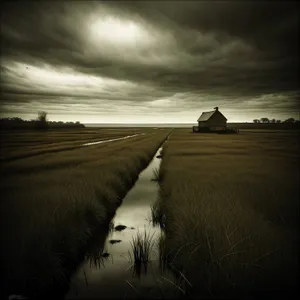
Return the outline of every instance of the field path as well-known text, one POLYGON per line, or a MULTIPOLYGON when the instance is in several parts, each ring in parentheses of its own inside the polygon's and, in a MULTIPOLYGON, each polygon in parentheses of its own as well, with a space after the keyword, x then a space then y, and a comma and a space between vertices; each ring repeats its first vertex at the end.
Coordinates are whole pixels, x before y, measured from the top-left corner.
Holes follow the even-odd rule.
POLYGON ((117 141, 135 137, 142 135, 145 135, 145 133, 137 133, 139 134, 130 135, 122 137, 111 139, 106 139, 94 142, 90 142, 82 144, 74 144, 74 141, 61 144, 60 146, 54 145, 51 147, 47 146, 49 147, 42 149, 37 149, 27 153, 20 153, 0 158, 1 161, 10 161, 22 158, 26 158, 34 156, 41 155, 49 153, 60 152, 64 151, 77 149, 83 147, 89 146, 117 141))
POLYGON ((141 134, 136 134, 123 137, 119 138, 112 139, 99 141, 95 142, 86 143, 81 146, 88 146, 98 144, 110 142, 115 141, 126 139, 137 136, 141 135, 145 135, 145 133, 139 133, 141 134))

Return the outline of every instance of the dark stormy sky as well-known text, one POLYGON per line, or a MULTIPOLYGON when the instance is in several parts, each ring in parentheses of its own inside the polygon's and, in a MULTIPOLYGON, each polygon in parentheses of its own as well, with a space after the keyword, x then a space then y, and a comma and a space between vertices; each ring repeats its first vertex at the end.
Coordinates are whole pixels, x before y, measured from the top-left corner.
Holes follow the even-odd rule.
POLYGON ((40 110, 48 111, 50 120, 79 121, 84 123, 111 122, 156 122, 195 122, 202 111, 210 111, 217 105, 229 121, 251 121, 255 118, 265 117, 283 119, 290 117, 299 118, 299 22, 299 14, 296 2, 280 1, 261 2, 243 1, 181 1, 123 1, 92 1, 42 2, 34 1, 18 3, 14 2, 2 4, 1 11, 1 117, 19 116, 25 119, 35 118, 40 110))

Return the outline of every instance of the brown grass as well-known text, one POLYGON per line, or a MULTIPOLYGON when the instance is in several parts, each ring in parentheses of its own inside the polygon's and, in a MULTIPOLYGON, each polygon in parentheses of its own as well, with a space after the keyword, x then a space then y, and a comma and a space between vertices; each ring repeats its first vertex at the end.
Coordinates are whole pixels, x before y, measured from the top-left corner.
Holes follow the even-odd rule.
POLYGON ((131 128, 123 129, 108 129, 102 128, 95 129, 83 128, 85 129, 51 130, 44 132, 33 131, 7 130, 1 130, 0 139, 1 137, 0 160, 10 160, 42 154, 50 152, 55 152, 67 150, 71 150, 80 146, 85 143, 118 138, 131 135, 150 132, 151 128, 145 128, 145 130, 131 128))
POLYGON ((171 253, 170 264, 187 277, 192 286, 184 285, 187 292, 194 296, 213 297, 227 297, 264 294, 268 296, 286 295, 295 290, 298 277, 299 173, 299 146, 297 133, 280 133, 269 135, 265 133, 243 133, 235 135, 195 134, 179 129, 174 131, 164 149, 164 156, 161 167, 164 175, 161 184, 160 198, 153 211, 159 213, 154 217, 162 222, 166 232, 166 251, 171 253))
POLYGON ((151 255, 152 249, 154 245, 153 238, 154 234, 151 235, 151 234, 144 230, 144 234, 143 234, 139 232, 134 236, 132 237, 132 241, 130 242, 131 246, 131 251, 129 251, 130 262, 131 261, 133 265, 134 274, 140 277, 142 271, 142 267, 144 267, 145 274, 146 272, 147 274, 148 264, 151 258, 151 255))
POLYGON ((43 293, 54 284, 68 279, 67 265, 80 259, 82 250, 89 241, 95 228, 105 223, 108 231, 108 222, 122 199, 138 177, 141 170, 145 168, 167 135, 169 130, 155 131, 148 130, 147 135, 138 136, 131 139, 55 153, 50 153, 7 162, 1 162, 1 207, 0 211, 1 227, 1 274, 4 279, 2 291, 3 295, 25 293, 35 296, 43 293))

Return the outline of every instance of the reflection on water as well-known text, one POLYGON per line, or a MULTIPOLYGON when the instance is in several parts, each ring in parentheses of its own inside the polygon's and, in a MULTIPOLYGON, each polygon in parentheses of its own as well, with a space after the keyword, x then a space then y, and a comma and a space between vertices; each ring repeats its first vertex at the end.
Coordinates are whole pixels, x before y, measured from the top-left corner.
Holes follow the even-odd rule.
POLYGON ((86 255, 86 258, 72 279, 70 290, 66 296, 66 299, 106 298, 133 298, 137 297, 150 298, 162 298, 165 292, 169 296, 176 293, 176 286, 173 282, 174 279, 172 275, 166 271, 162 273, 162 260, 159 255, 159 243, 162 233, 159 226, 153 226, 150 219, 151 213, 150 207, 157 199, 157 194, 159 186, 151 180, 153 176, 153 169, 158 169, 161 160, 155 157, 161 152, 160 148, 147 168, 140 174, 139 179, 123 200, 122 204, 117 210, 113 220, 114 228, 107 233, 106 237, 99 237, 98 243, 93 246, 86 255), (134 239, 145 236, 151 237, 151 247, 147 261, 141 259, 141 263, 135 263, 134 239))

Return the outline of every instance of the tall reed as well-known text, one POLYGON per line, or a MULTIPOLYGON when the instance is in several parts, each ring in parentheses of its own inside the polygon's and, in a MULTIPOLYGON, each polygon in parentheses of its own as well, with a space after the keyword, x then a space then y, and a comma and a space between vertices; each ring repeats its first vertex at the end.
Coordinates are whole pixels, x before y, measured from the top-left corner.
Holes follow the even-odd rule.
POLYGON ((153 242, 154 232, 152 235, 146 231, 143 232, 145 233, 142 233, 138 232, 135 237, 134 235, 131 242, 131 250, 130 257, 131 257, 133 261, 134 269, 136 272, 138 276, 140 276, 142 267, 143 265, 145 272, 147 272, 148 264, 151 258, 151 251, 153 250, 154 240, 153 242))

